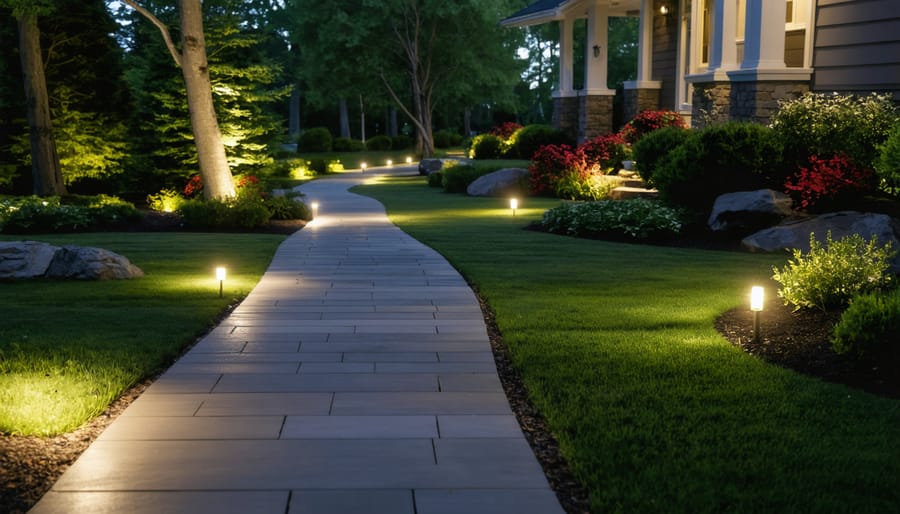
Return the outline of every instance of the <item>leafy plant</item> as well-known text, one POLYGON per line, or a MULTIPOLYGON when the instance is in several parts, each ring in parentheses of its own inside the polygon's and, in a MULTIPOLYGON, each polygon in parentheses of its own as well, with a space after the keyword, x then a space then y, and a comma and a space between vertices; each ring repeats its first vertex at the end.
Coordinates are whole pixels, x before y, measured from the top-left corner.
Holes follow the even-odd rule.
POLYGON ((367 140, 365 146, 367 150, 376 151, 387 151, 391 149, 392 145, 392 141, 390 137, 385 135, 377 135, 367 140))
POLYGON ((470 184, 479 177, 497 170, 499 167, 478 167, 470 165, 460 164, 447 164, 441 171, 441 184, 445 191, 451 193, 464 193, 470 184))
POLYGON ((517 157, 523 159, 531 159, 540 147, 550 145, 561 146, 559 145, 575 146, 576 142, 565 132, 547 125, 533 124, 535 125, 528 125, 516 131, 510 138, 510 148, 508 157, 517 157))
POLYGON ((556 184, 563 176, 579 173, 584 167, 582 158, 573 148, 567 145, 547 145, 539 148, 532 157, 529 171, 532 191, 538 195, 552 196, 556 191, 556 184))
POLYGON ((392 137, 392 144, 391 148, 394 150, 399 150, 411 148, 413 146, 414 142, 412 138, 408 136, 404 135, 400 135, 392 137))
POLYGON ((493 127, 490 129, 490 134, 494 135, 503 140, 507 140, 513 137, 516 132, 523 128, 521 124, 514 122, 505 122, 501 124, 493 127))
POLYGON ((617 134, 609 134, 595 137, 586 141, 578 147, 585 160, 585 165, 593 171, 595 170, 601 173, 608 174, 617 170, 623 160, 627 159, 628 151, 624 138, 617 134))
POLYGON ((857 167, 844 155, 837 155, 826 160, 814 155, 809 158, 809 166, 801 168, 797 174, 786 182, 784 187, 788 193, 798 200, 801 208, 805 210, 818 210, 827 209, 847 198, 875 191, 875 177, 871 171, 857 167))
POLYGON ((885 288, 893 282, 893 276, 887 273, 891 260, 896 253, 889 242, 881 247, 874 235, 869 241, 857 233, 834 241, 829 230, 824 245, 817 240, 814 233, 810 233, 810 250, 805 254, 799 249, 793 250, 793 258, 781 269, 773 268, 773 279, 781 285, 777 295, 784 299, 785 305, 792 304, 796 310, 803 308, 817 308, 824 311, 845 305, 855 296, 885 288))
POLYGON ((344 137, 333 138, 332 146, 332 150, 336 152, 360 152, 366 150, 366 145, 361 141, 355 139, 344 137))
POLYGON ((608 198, 612 190, 621 185, 624 180, 619 177, 600 174, 592 174, 581 171, 563 175, 556 183, 554 187, 555 196, 562 199, 573 200, 590 201, 603 200, 608 198))
POLYGON ((870 363, 878 363, 883 366, 896 366, 900 365, 900 300, 900 288, 886 293, 871 293, 854 298, 834 328, 831 341, 834 349, 838 354, 850 355, 856 359, 870 363))
POLYGON ((433 135, 436 148, 448 148, 458 146, 462 143, 462 136, 455 132, 450 130, 435 131, 433 135))
POLYGON ((67 232, 118 227, 127 222, 140 217, 133 205, 118 198, 104 195, 91 197, 68 197, 64 199, 57 197, 9 197, 0 201, 0 231, 8 233, 67 232))
POLYGON ((645 135, 633 147, 633 155, 638 172, 642 179, 653 186, 653 176, 656 169, 667 159, 670 152, 685 142, 692 133, 685 129, 677 127, 665 127, 645 135))
POLYGON ((882 180, 882 188, 896 196, 900 191, 900 122, 897 122, 894 126, 884 144, 878 148, 879 154, 875 167, 878 177, 882 180))
POLYGON ((635 144, 646 135, 652 132, 666 127, 687 128, 686 124, 680 114, 676 112, 664 110, 656 111, 648 110, 640 113, 627 123, 620 132, 620 135, 624 141, 630 144, 635 144))
POLYGON ((298 138, 298 144, 297 148, 298 152, 318 153, 319 152, 328 152, 332 150, 332 136, 326 127, 317 127, 303 131, 298 138))
POLYGON ((476 159, 497 159, 501 157, 502 151, 502 142, 500 138, 491 134, 480 134, 474 138, 471 149, 469 153, 470 157, 476 159))
POLYGON ((285 195, 281 196, 273 196, 266 198, 264 202, 266 207, 271 214, 271 219, 282 220, 304 219, 307 220, 311 219, 310 211, 304 203, 291 196, 285 195))
POLYGON ((608 236, 612 235, 632 239, 643 239, 662 238, 678 234, 682 227, 681 215, 678 210, 664 206, 655 201, 641 198, 627 200, 566 203, 545 212, 542 222, 543 227, 551 232, 581 237, 608 236))
POLYGON ((434 171, 427 176, 427 182, 430 187, 443 187, 443 173, 440 171, 434 171))
POLYGON ((173 212, 177 211, 184 199, 181 194, 173 189, 164 189, 155 194, 148 195, 146 199, 148 205, 152 210, 160 212, 173 212))

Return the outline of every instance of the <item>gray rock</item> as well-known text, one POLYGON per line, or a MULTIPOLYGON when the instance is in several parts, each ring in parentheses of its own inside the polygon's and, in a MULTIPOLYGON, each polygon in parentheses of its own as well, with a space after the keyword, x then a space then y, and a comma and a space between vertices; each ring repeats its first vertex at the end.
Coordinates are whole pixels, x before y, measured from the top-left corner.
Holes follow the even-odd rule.
POLYGON ((467 189, 467 194, 471 196, 501 196, 511 194, 521 194, 525 188, 522 183, 526 181, 529 174, 528 170, 521 168, 505 168, 482 176, 478 178, 469 185, 467 189))
POLYGON ((143 276, 142 270, 133 264, 125 257, 105 249, 89 247, 65 246, 57 252, 47 271, 46 276, 54 278, 67 278, 97 280, 118 279, 129 279, 143 276))
POLYGON ((792 199, 785 194, 769 189, 762 189, 754 191, 729 193, 721 195, 715 200, 708 222, 709 229, 719 232, 724 231, 748 233, 769 226, 779 223, 784 218, 792 215, 792 199))
MULTIPOLYGON (((805 252, 809 250, 810 233, 814 233, 817 241, 823 242, 829 230, 835 240, 857 233, 867 239, 876 236, 879 243, 891 242, 893 249, 900 250, 900 224, 889 216, 883 214, 861 213, 854 211, 842 211, 822 215, 801 221, 786 223, 757 232, 743 239, 742 246, 752 252, 772 252, 799 249, 805 252)), ((900 254, 893 259, 891 270, 900 273, 900 254)))
POLYGON ((17 242, 0 242, 0 279, 30 279, 44 276, 54 257, 61 248, 44 243, 32 241, 19 241, 17 242))
POLYGON ((429 175, 434 172, 439 171, 447 164, 461 162, 457 159, 444 159, 433 158, 429 159, 424 159, 419 162, 418 169, 420 175, 429 175))

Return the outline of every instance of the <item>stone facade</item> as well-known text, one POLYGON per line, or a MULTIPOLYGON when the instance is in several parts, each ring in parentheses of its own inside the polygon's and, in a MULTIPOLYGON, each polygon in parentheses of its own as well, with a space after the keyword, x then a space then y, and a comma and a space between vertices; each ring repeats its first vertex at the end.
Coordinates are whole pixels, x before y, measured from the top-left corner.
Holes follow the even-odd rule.
POLYGON ((712 123, 722 123, 730 120, 751 121, 768 125, 771 116, 778 108, 779 101, 796 99, 809 90, 809 83, 802 81, 733 81, 731 82, 699 82, 694 84, 693 97, 692 125, 696 128, 701 128, 712 123))
POLYGON ((577 97, 557 97, 553 98, 552 126, 564 131, 574 138, 578 137, 579 123, 579 103, 577 97))
POLYGON ((614 95, 583 95, 578 98, 579 102, 579 130, 577 139, 579 143, 597 136, 611 133, 613 124, 613 111, 614 95))
POLYGON ((650 89, 642 88, 640 89, 628 89, 624 90, 623 103, 624 120, 629 120, 633 118, 639 113, 646 110, 658 110, 660 107, 660 89, 650 89))

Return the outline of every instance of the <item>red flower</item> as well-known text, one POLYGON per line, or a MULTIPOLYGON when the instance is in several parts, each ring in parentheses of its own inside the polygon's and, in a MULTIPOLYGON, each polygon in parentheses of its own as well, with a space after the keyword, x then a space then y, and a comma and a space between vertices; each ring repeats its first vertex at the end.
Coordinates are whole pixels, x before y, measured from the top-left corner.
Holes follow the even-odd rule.
POLYGON ((555 190, 555 184, 563 177, 573 173, 583 174, 587 172, 583 154, 573 149, 568 145, 544 145, 537 150, 532 158, 529 170, 532 189, 535 194, 552 194, 555 190))
POLYGON ((503 140, 507 140, 518 130, 523 126, 515 122, 506 122, 498 126, 493 127, 490 131, 490 134, 497 136, 503 140))
POLYGON ((822 203, 833 202, 852 193, 861 193, 871 189, 873 182, 874 174, 871 170, 857 168, 846 155, 840 154, 826 160, 814 155, 809 158, 810 166, 801 168, 797 174, 787 180, 784 186, 788 194, 799 200, 800 208, 804 210, 811 209, 822 203))
POLYGON ((609 134, 596 137, 586 141, 578 148, 584 159, 586 166, 590 169, 597 168, 602 173, 609 169, 615 169, 625 157, 625 151, 626 143, 620 134, 609 134))
POLYGON ((672 111, 651 111, 647 110, 640 113, 623 127, 619 134, 628 144, 634 144, 645 135, 650 132, 666 127, 688 128, 679 113, 672 111))
POLYGON ((199 174, 194 176, 188 181, 183 190, 183 194, 187 197, 192 197, 200 193, 203 189, 202 177, 199 174))

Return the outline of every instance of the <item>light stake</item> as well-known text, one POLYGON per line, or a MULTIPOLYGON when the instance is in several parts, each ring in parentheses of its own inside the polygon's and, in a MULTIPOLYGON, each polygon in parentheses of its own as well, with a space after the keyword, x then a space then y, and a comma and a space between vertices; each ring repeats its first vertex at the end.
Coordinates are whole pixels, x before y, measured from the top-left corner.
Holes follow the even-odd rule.
POLYGON ((517 208, 518 206, 518 201, 516 198, 512 198, 511 200, 510 198, 510 209, 511 207, 513 217, 515 217, 517 208))
POLYGON ((760 313, 763 309, 764 299, 764 289, 760 286, 754 286, 751 290, 751 295, 750 308, 754 315, 754 342, 759 344, 760 338, 760 313))
POLYGON ((318 213, 319 203, 317 202, 312 202, 310 206, 312 210, 312 218, 314 219, 316 218, 318 213))
POLYGON ((367 164, 364 162, 363 161, 360 165, 362 173, 363 172, 365 172, 367 168, 367 164))
POLYGON ((393 161, 390 159, 389 158, 386 162, 386 165, 389 167, 393 165, 393 161))
POLYGON ((406 158, 406 162, 407 164, 411 164, 412 162, 412 157, 408 156, 406 158))
POLYGON ((217 267, 215 271, 216 271, 216 278, 219 282, 219 297, 222 298, 223 296, 223 284, 226 277, 226 267, 217 267))

